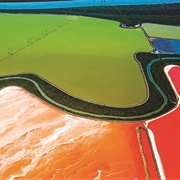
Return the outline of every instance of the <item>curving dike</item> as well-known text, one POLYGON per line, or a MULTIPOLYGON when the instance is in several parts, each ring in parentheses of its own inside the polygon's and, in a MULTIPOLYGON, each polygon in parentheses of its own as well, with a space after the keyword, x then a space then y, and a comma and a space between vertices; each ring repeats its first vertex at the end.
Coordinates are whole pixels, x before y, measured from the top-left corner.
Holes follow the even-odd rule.
POLYGON ((177 102, 177 98, 167 78, 163 70, 166 65, 173 64, 180 65, 180 56, 173 56, 163 55, 159 57, 155 55, 144 53, 137 54, 137 58, 144 58, 138 60, 142 62, 146 57, 146 62, 149 61, 147 64, 143 63, 142 66, 147 82, 149 90, 149 97, 147 101, 143 104, 132 107, 126 108, 110 107, 96 104, 81 100, 70 95, 53 86, 47 82, 43 79, 35 75, 31 74, 25 74, 13 76, 5 77, 1 77, 1 88, 6 86, 15 85, 21 86, 42 99, 47 102, 61 109, 77 115, 89 117, 96 118, 111 120, 136 121, 141 120, 145 120, 157 117, 169 111, 176 106, 177 102), (147 59, 150 55, 152 59, 147 59), (155 74, 152 72, 156 72, 155 74))

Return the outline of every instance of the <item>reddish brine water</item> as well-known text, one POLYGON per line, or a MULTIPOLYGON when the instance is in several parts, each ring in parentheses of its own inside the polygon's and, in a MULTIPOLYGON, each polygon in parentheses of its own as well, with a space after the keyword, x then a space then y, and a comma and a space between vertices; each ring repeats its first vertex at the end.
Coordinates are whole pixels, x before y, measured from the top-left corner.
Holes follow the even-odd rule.
MULTIPOLYGON (((179 171, 180 163, 180 145, 179 141, 180 133, 180 108, 178 103, 178 106, 172 111, 168 113, 162 117, 155 119, 154 121, 150 122, 148 126, 152 131, 155 137, 156 145, 162 162, 165 175, 167 179, 179 179, 180 177, 180 169, 179 171)), ((172 82, 174 86, 174 88, 178 96, 180 95, 180 67, 176 66, 170 69, 168 73, 172 82)))

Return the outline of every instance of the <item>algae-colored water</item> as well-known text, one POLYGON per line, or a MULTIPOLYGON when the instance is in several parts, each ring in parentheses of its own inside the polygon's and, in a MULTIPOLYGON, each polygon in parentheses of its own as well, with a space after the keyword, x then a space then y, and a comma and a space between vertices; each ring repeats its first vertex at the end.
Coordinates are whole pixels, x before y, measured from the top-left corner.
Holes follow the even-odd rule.
POLYGON ((142 26, 145 30, 149 36, 159 37, 164 38, 176 39, 180 39, 180 27, 178 26, 163 25, 157 24, 146 23, 142 25, 142 26))
POLYGON ((6 75, 31 72, 39 75, 70 94, 88 101, 114 106, 128 106, 141 103, 146 100, 147 96, 146 86, 141 72, 139 66, 133 57, 135 52, 146 52, 152 49, 141 29, 121 29, 118 22, 84 17, 71 17, 73 21, 49 34, 49 32, 56 29, 58 25, 61 25, 68 21, 69 17, 65 16, 49 15, 18 15, 0 14, 0 20, 1 24, 0 31, 1 40, 0 47, 0 58, 7 56, 9 49, 13 52, 29 43, 29 46, 0 62, 0 75, 6 75), (34 40, 43 36, 45 37, 32 44, 34 40))

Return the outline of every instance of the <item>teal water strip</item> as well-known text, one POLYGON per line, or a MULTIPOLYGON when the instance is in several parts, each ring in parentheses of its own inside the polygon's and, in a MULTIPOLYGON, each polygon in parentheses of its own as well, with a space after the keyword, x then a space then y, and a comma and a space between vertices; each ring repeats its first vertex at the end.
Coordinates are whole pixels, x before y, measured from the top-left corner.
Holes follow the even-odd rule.
POLYGON ((48 9, 67 8, 84 7, 99 6, 106 6, 125 5, 143 5, 156 4, 179 3, 180 1, 180 0, 138 0, 110 0, 106 1, 104 0, 72 0, 70 1, 44 1, 38 2, 0 2, 0 9, 3 10, 19 10, 38 9, 36 10, 43 9, 48 9))

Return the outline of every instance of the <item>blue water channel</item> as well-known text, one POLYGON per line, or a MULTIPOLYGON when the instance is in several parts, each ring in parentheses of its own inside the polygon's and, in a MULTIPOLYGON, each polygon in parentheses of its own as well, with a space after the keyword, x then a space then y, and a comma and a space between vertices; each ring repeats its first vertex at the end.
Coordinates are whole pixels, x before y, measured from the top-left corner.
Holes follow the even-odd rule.
POLYGON ((0 3, 0 9, 10 9, 8 10, 15 9, 47 9, 64 8, 79 7, 96 6, 100 6, 119 5, 130 5, 149 4, 155 4, 174 3, 180 3, 180 0, 73 0, 71 1, 60 1, 42 2, 24 2, 0 3))
POLYGON ((157 38, 153 40, 152 43, 155 48, 157 52, 162 53, 176 54, 180 54, 180 40, 176 39, 171 39, 161 38, 157 38))

